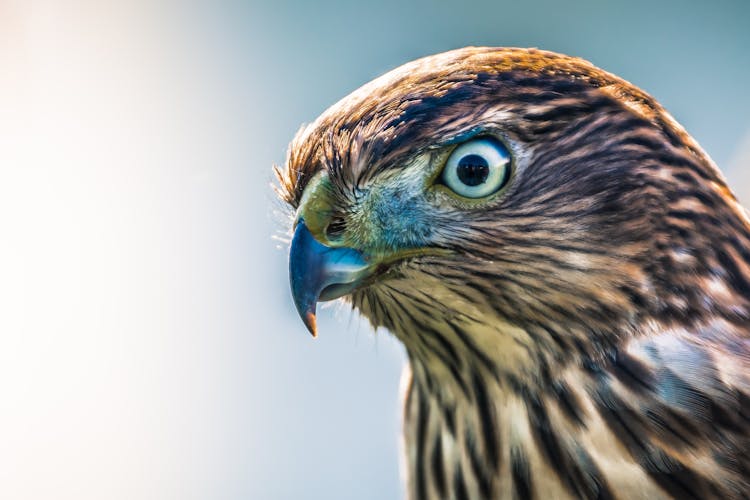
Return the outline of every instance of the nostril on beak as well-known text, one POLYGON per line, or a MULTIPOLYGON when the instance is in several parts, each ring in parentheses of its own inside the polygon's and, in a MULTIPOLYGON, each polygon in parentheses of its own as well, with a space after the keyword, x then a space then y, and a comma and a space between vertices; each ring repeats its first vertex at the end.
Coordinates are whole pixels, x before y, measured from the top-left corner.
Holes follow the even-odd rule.
POLYGON ((331 218, 331 219, 325 230, 325 234, 327 239, 331 242, 335 242, 340 240, 343 236, 346 230, 346 223, 343 217, 339 216, 335 216, 331 218))

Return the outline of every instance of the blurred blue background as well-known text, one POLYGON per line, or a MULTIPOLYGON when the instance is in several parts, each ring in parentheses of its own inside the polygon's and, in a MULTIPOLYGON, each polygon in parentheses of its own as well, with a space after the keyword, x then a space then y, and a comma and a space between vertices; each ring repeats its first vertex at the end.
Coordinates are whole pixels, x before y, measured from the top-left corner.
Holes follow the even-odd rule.
POLYGON ((286 145, 298 128, 361 84, 410 59, 467 45, 532 46, 584 57, 650 92, 687 128, 723 169, 740 198, 750 202, 750 29, 750 3, 743 1, 515 1, 247 2, 220 0, 202 2, 5 0, 0 5, 0 220, 4 243, 0 249, 0 499, 370 499, 403 498, 399 466, 399 378, 405 354, 386 332, 373 333, 347 310, 329 306, 320 313, 320 338, 313 342, 296 316, 287 287, 286 248, 287 215, 272 193, 271 165, 284 161, 286 145))

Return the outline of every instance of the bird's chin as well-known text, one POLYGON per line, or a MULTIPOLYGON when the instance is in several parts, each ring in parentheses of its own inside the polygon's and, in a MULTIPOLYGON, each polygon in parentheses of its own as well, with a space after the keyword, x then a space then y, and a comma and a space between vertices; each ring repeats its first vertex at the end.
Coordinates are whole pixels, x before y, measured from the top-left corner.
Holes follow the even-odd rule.
POLYGON ((335 283, 327 286, 320 291, 317 302, 326 302, 335 300, 365 289, 374 284, 396 277, 401 276, 401 267, 410 262, 426 256, 445 255, 450 253, 442 250, 422 249, 404 251, 395 257, 384 259, 378 263, 368 268, 367 272, 363 272, 356 280, 346 283, 335 283))
POLYGON ((393 262, 389 264, 380 264, 375 266, 365 275, 361 278, 355 281, 349 283, 333 284, 326 287, 321 291, 317 301, 321 302, 330 301, 349 295, 365 288, 383 279, 387 279, 388 275, 392 274, 394 268, 397 268, 400 262, 393 262))
POLYGON ((323 289, 320 293, 318 300, 322 302, 334 300, 350 294, 361 287, 361 283, 337 284, 331 285, 323 289))

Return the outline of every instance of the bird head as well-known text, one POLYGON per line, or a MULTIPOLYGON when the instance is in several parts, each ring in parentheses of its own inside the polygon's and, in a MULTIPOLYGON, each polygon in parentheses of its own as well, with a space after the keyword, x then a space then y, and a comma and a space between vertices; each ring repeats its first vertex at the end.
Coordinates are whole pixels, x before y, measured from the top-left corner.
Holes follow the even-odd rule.
POLYGON ((465 48, 414 61, 384 75, 344 98, 299 132, 290 146, 285 167, 278 170, 281 196, 295 211, 289 275, 296 305, 310 331, 315 334, 315 303, 344 296, 375 326, 385 326, 404 342, 412 358, 432 358, 442 350, 447 358, 469 347, 456 348, 452 338, 466 336, 482 350, 482 345, 514 360, 594 355, 648 322, 688 321, 721 307, 722 286, 714 287, 717 296, 707 296, 699 279, 729 280, 714 270, 724 258, 716 246, 723 224, 745 224, 737 215, 740 209, 718 170, 688 134, 648 94, 581 59, 536 50, 483 48, 465 48))

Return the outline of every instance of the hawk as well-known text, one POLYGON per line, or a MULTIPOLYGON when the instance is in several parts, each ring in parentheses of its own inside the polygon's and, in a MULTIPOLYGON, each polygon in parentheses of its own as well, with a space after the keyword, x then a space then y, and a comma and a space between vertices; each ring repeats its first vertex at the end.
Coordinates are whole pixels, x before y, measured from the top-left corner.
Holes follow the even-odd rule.
POLYGON ((410 62, 359 88, 300 131, 290 145, 285 167, 277 169, 280 196, 295 210, 289 265, 292 296, 306 326, 316 335, 315 303, 343 297, 376 327, 385 327, 404 344, 409 358, 409 387, 404 400, 404 432, 409 499, 579 498, 748 498, 750 487, 750 222, 720 172, 703 150, 653 98, 635 86, 583 60, 540 50, 508 48, 464 48, 410 62))

